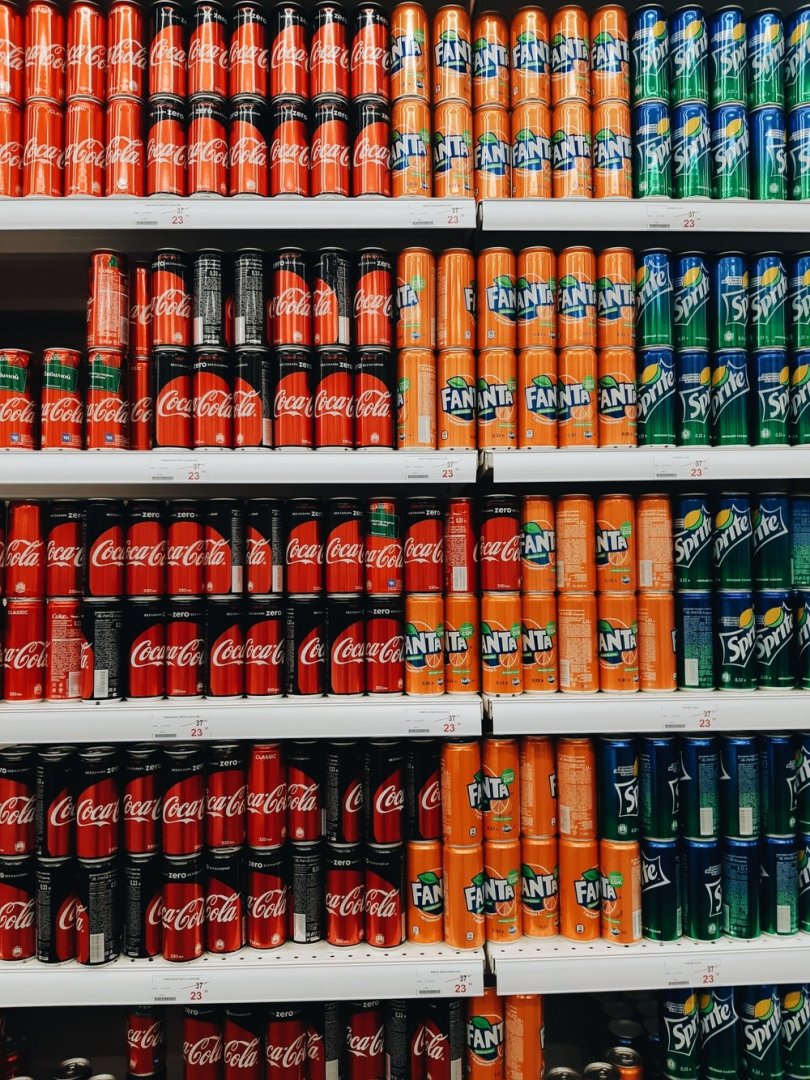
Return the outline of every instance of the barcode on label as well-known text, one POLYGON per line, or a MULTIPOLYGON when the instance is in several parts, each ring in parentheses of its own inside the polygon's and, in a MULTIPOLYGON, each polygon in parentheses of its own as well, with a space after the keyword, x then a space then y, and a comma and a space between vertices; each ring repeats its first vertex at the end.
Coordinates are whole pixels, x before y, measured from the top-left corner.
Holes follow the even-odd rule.
POLYGON ((105 936, 103 933, 89 934, 89 956, 90 964, 100 964, 104 962, 105 958, 105 936))
POLYGON ((452 580, 453 592, 465 593, 468 591, 467 580, 467 567, 453 567, 452 574, 452 580))
POLYGON ((560 833, 566 835, 570 832, 571 824, 571 809, 566 805, 559 805, 560 825, 560 833))
POLYGON ((782 934, 788 934, 792 933, 791 920, 791 905, 777 905, 776 918, 777 933, 782 934))
POLYGON ((712 807, 701 807, 699 814, 699 819, 700 835, 711 837, 714 833, 714 815, 712 807))
POLYGON ((68 677, 68 697, 74 699, 80 697, 81 693, 81 677, 80 672, 69 672, 68 677))
POLYGON ((753 826, 753 807, 739 807, 739 827, 741 836, 752 836, 754 831, 753 826))
POLYGON ((177 1000, 173 995, 154 995, 153 1000, 155 1004, 169 1003, 173 1003, 177 1000))
POLYGON ((566 688, 570 686, 571 680, 571 663, 570 659, 564 659, 560 658, 559 662, 560 674, 560 681, 561 687, 566 688))
POLYGON ((420 444, 424 445, 428 444, 433 436, 432 428, 433 426, 433 417, 421 415, 418 418, 418 433, 417 437, 420 444))
POLYGON ((408 734, 414 736, 418 735, 429 734, 430 729, 426 727, 425 728, 413 727, 408 728, 408 734))
POLYGON ((695 658, 684 658, 684 667, 685 681, 688 686, 697 686, 699 678, 699 661, 695 658))
POLYGON ((303 943, 306 942, 307 928, 307 918, 306 913, 294 913, 294 931, 293 938, 295 942, 303 943))
POLYGON ((152 477, 153 482, 174 482, 174 478, 171 474, 165 475, 154 474, 152 477))
POLYGON ((652 560, 639 560, 639 585, 643 588, 651 588, 653 583, 652 560))
POLYGON ((93 690, 95 698, 107 698, 109 691, 109 669, 97 669, 94 673, 94 677, 93 690))

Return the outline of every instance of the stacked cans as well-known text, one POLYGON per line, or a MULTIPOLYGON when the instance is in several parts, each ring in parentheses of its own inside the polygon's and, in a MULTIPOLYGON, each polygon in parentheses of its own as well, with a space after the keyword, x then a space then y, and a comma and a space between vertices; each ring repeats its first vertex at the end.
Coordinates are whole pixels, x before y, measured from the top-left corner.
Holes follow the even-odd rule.
MULTIPOLYGON (((433 69, 430 45, 432 41, 430 21, 425 8, 419 3, 404 2, 396 6, 392 16, 390 32, 390 71, 392 104, 391 127, 391 168, 395 193, 408 197, 430 197, 433 193, 433 175, 431 81, 433 69)), ((469 58, 461 53, 461 67, 469 72, 469 58)), ((442 161, 443 170, 450 171, 451 161, 442 161)), ((456 64, 455 60, 449 67, 452 74, 456 64)), ((456 134, 463 137, 463 129, 456 134)), ((436 65, 437 79, 440 68, 436 65)))

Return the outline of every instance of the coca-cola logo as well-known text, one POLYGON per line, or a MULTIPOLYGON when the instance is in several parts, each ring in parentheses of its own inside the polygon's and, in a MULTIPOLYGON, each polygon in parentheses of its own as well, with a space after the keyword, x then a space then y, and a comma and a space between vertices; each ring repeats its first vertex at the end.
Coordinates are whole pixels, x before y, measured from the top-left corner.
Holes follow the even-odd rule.
POLYGON ((365 643, 362 641, 357 641, 349 637, 344 637, 333 646, 331 655, 332 663, 338 666, 344 666, 350 664, 363 664, 365 657, 365 643))
POLYGON ((365 560, 367 568, 383 570, 402 568, 403 564, 403 553, 401 544, 396 540, 384 545, 373 547, 366 547, 365 560))
POLYGON ((204 642, 202 638, 193 638, 179 645, 167 645, 165 651, 165 666, 180 669, 187 667, 201 667, 204 662, 204 642))
POLYGON ((357 814, 363 809, 363 786, 361 781, 358 779, 350 784, 345 794, 343 806, 346 814, 357 814))
POLYGON ((344 917, 356 916, 362 914, 364 905, 364 892, 362 884, 345 893, 326 893, 325 902, 326 909, 329 914, 344 917))
POLYGON ((203 798, 182 801, 178 795, 174 794, 166 799, 163 804, 163 822, 170 824, 184 824, 188 825, 198 823, 203 819, 203 798))
POLYGON ((45 641, 30 641, 20 646, 6 646, 4 652, 4 665, 7 670, 24 671, 34 671, 45 667, 45 641))
POLYGON ((249 895, 247 900, 248 912, 250 917, 258 920, 267 919, 275 920, 282 919, 286 916, 287 904, 287 896, 286 889, 270 889, 256 895, 249 895))
POLYGON ((185 144, 173 144, 167 139, 157 139, 150 137, 147 143, 147 165, 153 168, 168 166, 179 169, 185 169, 187 160, 187 150, 185 144))
POLYGON ((76 805, 76 822, 77 828, 107 828, 118 823, 119 819, 119 801, 117 796, 105 803, 99 802, 96 797, 92 796, 80 799, 76 805))
POLYGON ((237 39, 231 42, 229 53, 229 65, 231 69, 244 66, 255 70, 267 70, 269 61, 268 50, 257 45, 241 42, 237 39))
POLYGON ((317 783, 290 783, 287 790, 287 803, 289 812, 305 814, 317 812, 318 807, 318 794, 319 788, 317 783))
POLYGON ((391 919, 399 916, 400 908, 400 895, 397 889, 372 888, 366 890, 366 912, 371 916, 381 919, 391 919))
POLYGON ((128 790, 124 795, 123 802, 123 813, 125 821, 143 823, 160 821, 161 815, 161 802, 159 798, 149 799, 135 799, 128 790))
POLYGON ((159 395, 157 401, 157 415, 162 418, 171 419, 178 416, 184 418, 190 417, 192 409, 192 403, 190 397, 182 396, 176 388, 170 388, 159 395))
POLYGON ((313 413, 313 400, 309 394, 303 395, 290 394, 284 386, 278 386, 274 402, 274 410, 276 418, 294 416, 311 417, 313 413))
POLYGON ((357 419, 377 418, 382 419, 390 417, 391 413, 391 396, 389 391, 369 388, 363 391, 355 400, 355 415, 357 419))
POLYGON ((306 1057, 306 1034, 302 1032, 290 1044, 276 1046, 268 1040, 266 1047, 266 1058, 268 1065, 272 1068, 280 1068, 284 1070, 291 1070, 300 1068, 306 1057))
POLYGON ((373 166, 383 169, 387 169, 390 161, 390 150, 387 144, 376 142, 370 139, 364 133, 356 139, 353 149, 353 166, 356 168, 368 166, 373 166))
POLYGON ((18 932, 29 929, 34 925, 35 907, 34 898, 23 900, 7 901, 0 906, 0 930, 7 930, 18 932))
POLYGON ((296 166, 303 170, 309 169, 310 152, 308 143, 300 144, 290 141, 284 141, 275 138, 272 143, 270 156, 272 165, 285 166, 296 166))
POLYGON ((332 43, 319 38, 315 42, 310 55, 310 71, 315 71, 320 65, 330 69, 339 68, 347 70, 349 61, 348 51, 339 44, 332 43))
POLYGON ((360 283, 356 290, 354 298, 354 312, 356 317, 383 318, 387 320, 391 318, 392 310, 392 297, 390 293, 384 294, 368 291, 360 283))
POLYGON ((66 50, 62 44, 42 42, 27 45, 25 51, 25 65, 29 68, 52 69, 58 71, 64 70, 66 62, 66 50))
POLYGON ((404 556, 406 561, 411 564, 415 563, 440 565, 443 561, 443 546, 441 537, 433 543, 427 542, 420 542, 408 535, 405 543, 404 556))
POLYGON ((86 166, 94 168, 103 169, 105 164, 105 145, 99 140, 88 138, 83 140, 68 143, 65 150, 64 161, 65 166, 86 166))
POLYGON ((130 37, 122 37, 107 50, 107 60, 109 68, 132 68, 145 70, 147 57, 146 48, 142 43, 130 37))
POLYGON ((263 168, 267 165, 267 144, 262 140, 247 136, 241 136, 231 143, 229 165, 232 168, 248 165, 263 168))
POLYGON ((380 788, 376 794, 375 803, 375 810, 377 814, 382 815, 401 812, 404 806, 404 792, 402 787, 394 783, 389 783, 380 788))
POLYGON ((434 811, 440 808, 441 802, 441 794, 440 783, 438 777, 434 777, 424 788, 421 794, 420 800, 420 804, 423 810, 430 812, 434 811))
POLYGON ((481 561, 506 562, 517 562, 520 555, 520 536, 512 536, 505 540, 496 539, 491 540, 481 537, 479 544, 479 556, 481 561))
POLYGON ((390 66, 390 54, 387 48, 376 45, 359 34, 355 36, 351 52, 351 67, 353 71, 357 70, 361 67, 367 67, 371 66, 376 70, 388 70, 390 66))
POLYGON ((107 143, 106 164, 107 169, 119 166, 130 167, 138 167, 142 164, 143 156, 143 144, 140 138, 131 138, 122 134, 109 138, 107 143))
POLYGON ((30 540, 22 538, 16 538, 9 541, 6 547, 6 568, 38 568, 41 564, 43 544, 42 540, 30 540))
POLYGON ((235 892, 221 893, 208 893, 205 903, 205 921, 210 924, 217 923, 226 925, 235 923, 240 920, 241 915, 240 894, 235 892))
POLYGON ((206 141, 195 141, 190 144, 188 150, 188 164, 189 168, 205 165, 217 165, 227 168, 228 160, 228 144, 224 138, 212 138, 206 141))
POLYGON ((57 829, 69 826, 73 820, 74 814, 74 803, 71 795, 65 795, 51 803, 48 820, 51 827, 57 829))
POLYGON ((320 387, 316 393, 315 404, 315 415, 319 417, 326 416, 352 418, 354 400, 351 394, 346 395, 332 394, 320 387))
POLYGON ((272 315, 275 319, 290 317, 308 319, 312 313, 312 302, 309 290, 296 286, 289 286, 274 297, 272 304, 272 315))
POLYGON ((8 38, 0 41, 0 69, 13 70, 23 70, 24 58, 25 54, 22 46, 16 44, 8 38))
POLYGON ((228 51, 215 42, 205 41, 198 37, 193 39, 188 52, 188 64, 189 68, 199 65, 207 68, 218 67, 225 71, 228 66, 228 51))
POLYGON ((329 539, 326 549, 326 563, 333 566, 339 564, 355 565, 362 559, 363 551, 363 546, 362 542, 344 541, 338 534, 329 539))
POLYGON ((128 1025, 127 1042, 130 1048, 142 1050, 150 1050, 163 1045, 165 1041, 165 1023, 157 1020, 152 1023, 142 1027, 128 1025))
POLYGON ((192 542, 167 546, 167 564, 174 567, 201 567, 204 562, 204 543, 202 539, 192 542))
POLYGON ((313 168, 321 166, 346 169, 349 165, 349 148, 339 143, 328 143, 320 135, 316 134, 313 138, 311 149, 311 162, 313 168))
POLYGON ((376 1032, 364 1035, 356 1034, 348 1024, 346 1036, 346 1047, 349 1054, 356 1057, 363 1057, 368 1058, 381 1056, 384 1048, 384 1029, 382 1025, 376 1032))
POLYGON ((32 824, 35 819, 35 800, 33 795, 25 795, 19 794, 11 796, 0 803, 0 825, 14 826, 32 824))
POLYGON ((288 540, 286 552, 287 565, 294 563, 313 565, 319 565, 323 563, 323 547, 319 542, 306 543, 294 536, 288 540))
POLYGON ((426 1024, 422 1024, 418 1030, 413 1043, 413 1053, 433 1060, 439 1061, 444 1059, 447 1042, 447 1037, 440 1031, 430 1029, 426 1024))
MULTIPOLYGON (((84 419, 83 402, 79 399, 64 395, 41 403, 41 418, 43 425, 49 423, 81 427, 84 419)), ((0 410, 0 423, 4 419, 0 410)))
POLYGON ((260 643, 249 637, 245 645, 245 665, 265 666, 275 668, 280 667, 283 662, 284 652, 283 642, 269 643, 260 643))
POLYGON ((308 666, 323 663, 325 656, 324 642, 317 636, 311 638, 305 642, 299 651, 299 665, 308 666))
POLYGON ((149 667, 163 667, 165 663, 165 644, 151 641, 148 637, 138 641, 130 653, 130 668, 141 669, 149 667))
POLYGON ((230 794, 215 795, 209 792, 206 799, 206 814, 210 817, 241 819, 245 813, 246 807, 246 786, 242 785, 230 794))
POLYGON ((179 908, 170 908, 164 904, 162 911, 162 923, 164 928, 179 932, 203 926, 205 914, 204 900, 201 896, 193 898, 179 908))
POLYGON ((211 536, 206 538, 204 548, 204 556, 205 564, 209 567, 220 567, 226 565, 230 557, 230 547, 228 541, 222 537, 215 537, 211 536))
POLYGON ((210 664, 212 668, 219 669, 234 665, 242 665, 244 661, 244 646, 242 641, 238 641, 231 638, 225 638, 218 641, 210 652, 210 664))
POLYGON ((224 1059, 226 1067, 237 1070, 251 1070, 258 1067, 260 1063, 260 1050, 258 1038, 250 1040, 231 1039, 224 1043, 224 1059))
POLYGON ((77 923, 77 910, 78 902, 76 897, 68 897, 59 909, 57 920, 57 928, 64 933, 70 933, 74 931, 77 923))
POLYGON ((0 423, 7 423, 27 425, 33 424, 35 417, 35 405, 31 397, 8 397, 0 402, 0 423))
POLYGON ((0 166, 17 168, 21 167, 23 159, 23 150, 22 143, 10 140, 0 145, 0 166))
POLYGON ((404 639, 400 634, 383 642, 366 642, 366 660, 379 664, 401 663, 404 653, 404 639))
POLYGON ((119 396, 108 396, 95 401, 88 401, 87 406, 87 421, 92 424, 123 427, 128 422, 128 411, 126 402, 119 396))
POLYGON ((136 544, 128 539, 126 547, 126 561, 129 566, 136 566, 156 568, 162 568, 165 564, 165 542, 161 540, 153 544, 136 544))
POLYGON ((169 287, 152 299, 151 306, 152 318, 174 318, 185 320, 191 317, 191 297, 185 290, 169 287))
POLYGON ((270 792, 248 791, 247 804, 248 813, 257 814, 263 817, 269 817, 278 814, 285 814, 287 807, 287 793, 286 784, 281 783, 270 792))
POLYGON ((199 420, 210 418, 229 420, 232 418, 232 403, 230 391, 224 389, 212 388, 195 397, 193 409, 195 417, 199 420))
POLYGON ((296 47, 294 42, 280 34, 274 41, 272 49, 271 70, 281 70, 288 67, 306 67, 308 56, 306 49, 296 47))
POLYGON ((91 69, 104 70, 107 65, 106 47, 102 45, 93 45, 86 42, 80 42, 68 45, 67 54, 67 67, 79 67, 91 69))
POLYGON ((186 51, 181 47, 175 46, 170 38, 164 35, 159 35, 153 39, 150 50, 149 59, 149 68, 156 69, 162 67, 171 67, 186 68, 186 51))
POLYGON ((35 134, 25 142, 23 154, 23 168, 29 168, 39 164, 54 169, 62 170, 64 161, 64 150, 59 146, 39 143, 35 134))
POLYGON ((195 1043, 184 1041, 183 1046, 183 1059, 186 1065, 202 1067, 217 1064, 222 1058, 222 1037, 218 1034, 213 1034, 203 1038, 195 1043))

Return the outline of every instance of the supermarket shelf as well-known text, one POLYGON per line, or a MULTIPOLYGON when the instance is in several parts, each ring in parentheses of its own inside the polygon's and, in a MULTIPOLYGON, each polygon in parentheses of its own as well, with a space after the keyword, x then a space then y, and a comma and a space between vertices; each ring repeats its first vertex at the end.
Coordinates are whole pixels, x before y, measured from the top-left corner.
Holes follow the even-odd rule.
POLYGON ((656 480, 689 482, 767 480, 772 483, 792 479, 806 479, 810 474, 810 447, 777 447, 771 446, 679 449, 628 448, 624 449, 564 449, 492 450, 483 452, 483 471, 490 472, 495 483, 589 483, 656 480))
POLYGON ((199 1003, 348 1000, 358 998, 475 996, 483 991, 484 950, 456 951, 444 945, 404 945, 391 951, 366 947, 338 949, 321 942, 311 945, 286 944, 275 950, 259 951, 248 949, 225 956, 208 955, 187 964, 174 964, 161 960, 132 960, 122 957, 105 966, 89 967, 70 962, 63 965, 47 965, 36 961, 0 962, 0 1006, 109 1005, 140 1003, 199 1003))
POLYGON ((762 937, 749 941, 722 939, 716 942, 695 942, 685 939, 671 943, 642 942, 631 946, 623 946, 599 940, 588 943, 572 942, 560 937, 541 939, 524 938, 514 943, 486 946, 490 968, 495 972, 498 995, 588 992, 750 984, 752 979, 764 983, 788 983, 806 980, 810 956, 810 935, 803 933, 790 937, 762 937))
POLYGON ((267 485, 389 484, 412 483, 437 484, 461 484, 475 482, 478 457, 474 451, 445 452, 378 451, 185 451, 163 452, 0 452, 0 497, 132 495, 182 493, 225 494, 254 491, 267 485))
POLYGON ((181 739, 220 740, 243 739, 247 740, 305 738, 350 738, 424 736, 474 736, 482 734, 482 702, 476 695, 447 696, 438 699, 385 696, 297 699, 291 698, 237 699, 180 701, 51 703, 16 706, 8 704, 0 705, 0 740, 7 743, 50 743, 68 740, 73 743, 122 742, 181 739))
POLYGON ((695 232, 735 233, 810 233, 810 204, 786 201, 776 202, 713 200, 668 200, 572 199, 483 200, 478 209, 482 231, 559 232, 624 232, 685 233, 689 236, 695 232))
POLYGON ((756 691, 752 693, 733 692, 604 694, 583 695, 553 694, 529 695, 513 698, 485 698, 485 705, 495 735, 556 734, 619 734, 641 732, 732 732, 762 730, 798 730, 810 727, 810 693, 798 690, 791 692, 756 691))

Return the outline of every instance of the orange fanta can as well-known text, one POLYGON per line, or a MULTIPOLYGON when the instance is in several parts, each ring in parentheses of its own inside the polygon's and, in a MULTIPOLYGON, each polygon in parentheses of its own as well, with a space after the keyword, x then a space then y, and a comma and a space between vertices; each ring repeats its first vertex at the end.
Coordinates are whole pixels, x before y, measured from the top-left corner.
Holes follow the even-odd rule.
POLYGON ((599 689, 597 654, 597 611, 596 598, 593 593, 560 593, 557 604, 558 654, 560 688, 563 692, 576 693, 592 693, 599 689))
POLYGON ((421 98, 410 97, 394 101, 391 114, 391 161, 392 193, 394 197, 419 198, 432 196, 432 181, 431 112, 429 104, 421 98))
POLYGON ((558 343, 561 348, 576 347, 595 347, 597 343, 596 315, 597 309, 596 271, 597 265, 593 249, 583 246, 567 247, 560 252, 557 261, 557 271, 558 343))
POLYGON ((422 943, 438 943, 444 940, 443 913, 443 868, 442 845, 438 840, 423 841, 409 841, 407 845, 407 911, 406 922, 407 940, 422 943))
POLYGON ((600 690, 604 692, 632 692, 639 690, 638 625, 636 597, 634 592, 602 592, 598 598, 598 653, 600 690))
POLYGON ((443 251, 438 257, 436 294, 437 312, 437 346, 438 350, 457 349, 474 349, 476 345, 475 320, 475 257, 469 249, 451 248, 443 251))
POLYGON ((495 985, 485 988, 483 996, 469 1000, 467 1011, 466 1038, 466 1080, 504 1080, 505 1032, 504 1007, 505 999, 497 995, 495 985))
POLYGON ((592 497, 584 494, 563 495, 556 502, 555 523, 557 570, 557 589, 567 592, 593 592, 596 588, 595 553, 595 511, 592 497))
POLYGON ((554 198, 570 197, 591 198, 593 194, 591 117, 589 105, 579 101, 566 101, 555 106, 552 111, 551 140, 552 164, 552 193, 554 198))
POLYGON ((672 517, 669 497, 665 494, 650 493, 637 496, 636 505, 636 516, 638 567, 638 589, 643 590, 664 591, 674 589, 674 574, 672 536, 672 517))
POLYGON ((511 197, 511 124, 508 109, 498 106, 485 106, 475 110, 473 120, 474 150, 474 193, 476 199, 502 199, 511 197))
POLYGON ((444 350, 438 354, 437 373, 438 403, 438 444, 440 448, 455 449, 475 449, 477 444, 476 437, 476 358, 472 349, 444 350))
POLYGON ((606 5, 595 12, 590 20, 592 101, 595 106, 608 100, 630 103, 630 64, 627 11, 619 5, 606 5))
POLYGON ((520 835, 520 786, 518 748, 518 740, 510 738, 484 738, 482 759, 483 813, 484 840, 505 840, 520 835))
POLYGON ((473 104, 476 109, 492 105, 507 108, 510 104, 509 45, 509 31, 505 18, 496 11, 484 11, 477 15, 473 24, 472 41, 473 91, 473 104))
POLYGON ((672 691, 676 688, 674 599, 672 591, 662 592, 639 592, 638 597, 638 631, 640 687, 642 691, 672 691))
POLYGON ((598 447, 597 386, 597 359, 595 349, 587 348, 565 348, 560 350, 558 360, 558 421, 557 434, 559 447, 598 447))
POLYGON ((428 349, 400 349, 397 358, 397 444, 398 448, 425 449, 437 449, 436 361, 434 353, 428 349))
POLYGON ((405 601, 405 618, 407 631, 405 635, 405 693, 416 696, 430 696, 444 693, 443 597, 438 593, 408 594, 405 601))
POLYGON ((448 593, 445 597, 444 607, 445 629, 445 680, 447 693, 480 693, 480 626, 478 597, 472 594, 448 593))
POLYGON ((635 368, 635 349, 628 347, 619 346, 600 349, 598 357, 598 439, 600 447, 637 446, 637 402, 635 368))
POLYGON ((517 345, 516 257, 511 249, 504 247, 492 247, 482 250, 478 256, 476 285, 477 293, 477 344, 479 350, 497 347, 515 349, 517 345))
POLYGON ((635 343, 635 319, 636 315, 634 254, 629 248, 613 247, 604 249, 598 254, 596 267, 597 287, 597 342, 600 349, 617 346, 633 347, 635 343))
POLYGON ((479 843, 482 838, 481 748, 479 741, 470 739, 442 742, 440 775, 441 785, 443 835, 445 844, 462 846, 479 843))
POLYGON ((590 738, 559 737, 556 746, 559 830, 560 837, 577 840, 594 839, 598 834, 597 801, 597 779, 596 762, 593 742, 590 738))
POLYGON ((407 97, 421 98, 428 103, 430 99, 431 74, 429 21, 425 9, 421 4, 406 2, 396 5, 391 13, 390 32, 390 69, 392 102, 407 97))
POLYGON ((592 163, 593 193, 595 198, 633 198, 632 176, 632 151, 630 106, 626 102, 606 101, 592 107, 592 163))
POLYGON ((482 688, 484 693, 494 696, 513 695, 522 693, 522 653, 520 593, 501 593, 485 592, 481 600, 481 632, 482 688))
POLYGON ((470 17, 467 7, 457 4, 449 4, 439 7, 433 20, 433 55, 433 97, 434 105, 447 101, 457 101, 471 105, 472 49, 470 17))
POLYGON ((508 841, 484 841, 485 898, 485 936, 487 941, 499 943, 514 940, 522 935, 521 902, 521 855, 520 840, 516 838, 508 841))
POLYGON ((553 347, 557 342, 557 288, 556 255, 550 248, 537 246, 522 249, 517 256, 516 272, 517 302, 517 346, 521 349, 531 347, 553 347))
POLYGON ((612 841, 602 839, 599 845, 601 884, 601 919, 602 935, 605 939, 626 945, 640 942, 642 935, 641 884, 641 866, 640 847, 637 842, 623 841, 612 841))
POLYGON ((483 847, 481 843, 470 846, 460 846, 445 843, 443 849, 444 929, 444 938, 447 944, 456 949, 479 948, 483 945, 485 938, 484 909, 485 903, 485 881, 483 847))
POLYGON ((597 589, 601 591, 620 592, 634 592, 636 588, 636 550, 635 505, 633 497, 629 495, 612 494, 599 497, 597 501, 595 527, 597 589))
POLYGON ((511 88, 512 105, 525 101, 537 101, 550 104, 550 69, 548 21, 544 11, 539 7, 529 6, 520 9, 512 19, 510 32, 511 88))
POLYGON ((397 257, 396 274, 396 347, 400 349, 416 347, 430 349, 435 348, 436 311, 435 260, 431 250, 421 247, 405 248, 397 257))
POLYGON ((598 845, 596 840, 577 840, 561 839, 559 843, 559 875, 560 929, 562 936, 570 940, 597 940, 600 934, 601 890, 598 845))
POLYGON ((543 998, 538 994, 508 995, 505 1005, 506 1032, 505 1067, 504 1080, 540 1080, 544 1070, 544 1035, 543 998))
POLYGON ((559 933, 558 866, 558 841, 556 836, 542 838, 523 837, 521 844, 522 874, 522 900, 523 934, 530 937, 549 937, 559 933))
POLYGON ((522 597, 522 618, 523 680, 524 693, 545 693, 559 690, 557 643, 557 602, 555 593, 524 593, 522 597))
POLYGON ((463 102, 445 101, 435 106, 433 117, 433 166, 434 196, 438 198, 471 198, 473 194, 473 121, 471 107, 463 102))
POLYGON ((511 162, 512 166, 511 183, 511 194, 513 198, 550 198, 552 194, 551 131, 551 115, 549 107, 542 102, 526 101, 513 106, 511 117, 511 162))
POLYGON ((577 101, 588 104, 590 100, 590 55, 589 22, 584 10, 580 6, 571 5, 559 8, 552 16, 550 30, 551 99, 555 105, 565 101, 577 101))
POLYGON ((554 504, 550 496, 538 495, 527 495, 522 498, 521 525, 522 586, 525 593, 550 593, 556 590, 556 538, 554 504))
POLYGON ((519 448, 540 447, 556 447, 558 443, 557 424, 557 352, 551 347, 531 347, 522 349, 518 355, 518 421, 517 440, 519 448))
POLYGON ((550 736, 526 736, 520 740, 519 759, 521 779, 521 832, 524 837, 539 838, 554 836, 557 832, 557 793, 555 744, 550 736))
POLYGON ((488 348, 478 352, 478 369, 476 406, 477 416, 478 446, 483 448, 498 447, 513 447, 517 445, 517 411, 515 400, 517 389, 517 358, 514 350, 507 348, 488 348))

